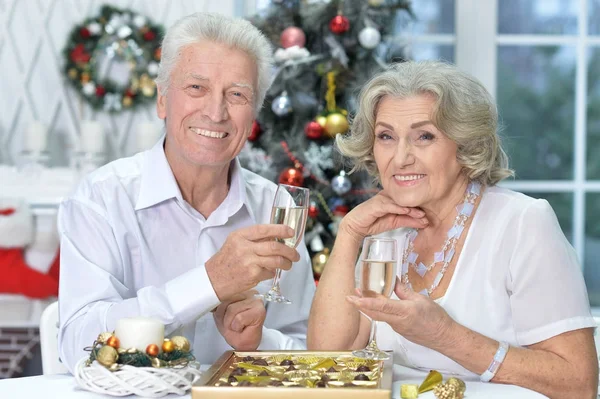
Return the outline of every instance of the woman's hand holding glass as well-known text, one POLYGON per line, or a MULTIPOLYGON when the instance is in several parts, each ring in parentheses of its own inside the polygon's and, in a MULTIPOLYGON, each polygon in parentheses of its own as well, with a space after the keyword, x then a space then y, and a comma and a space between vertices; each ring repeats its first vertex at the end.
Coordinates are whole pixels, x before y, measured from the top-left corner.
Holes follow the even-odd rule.
POLYGON ((396 332, 412 342, 434 349, 442 349, 455 339, 457 335, 454 329, 457 325, 444 309, 433 300, 406 287, 396 276, 394 291, 400 300, 391 299, 383 296, 369 296, 362 292, 362 297, 356 296, 350 296, 346 299, 353 304, 359 311, 372 320, 385 322, 396 332))

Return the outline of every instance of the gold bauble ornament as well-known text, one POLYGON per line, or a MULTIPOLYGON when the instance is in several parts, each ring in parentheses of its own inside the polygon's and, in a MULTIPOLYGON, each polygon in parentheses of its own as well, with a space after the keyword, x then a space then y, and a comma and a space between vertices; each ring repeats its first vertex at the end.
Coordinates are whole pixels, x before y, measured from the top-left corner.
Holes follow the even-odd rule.
POLYGON ((82 83, 86 83, 89 82, 90 78, 90 74, 86 72, 83 72, 81 75, 81 79, 80 79, 82 83))
POLYGON ((162 348, 163 352, 168 353, 172 352, 175 348, 175 347, 174 343, 170 340, 169 339, 165 339, 162 345, 162 348))
POLYGON ((110 346, 106 345, 99 349, 96 355, 96 360, 101 364, 107 367, 109 367, 117 361, 118 357, 118 353, 116 349, 110 346))
POLYGON ((68 75, 70 79, 74 80, 76 79, 78 75, 78 71, 74 68, 70 68, 68 72, 68 75))
POLYGON ((100 334, 96 340, 101 343, 104 344, 106 344, 109 338, 110 338, 114 335, 112 333, 108 332, 104 332, 100 334))
POLYGON ((326 125, 327 119, 327 117, 325 116, 319 116, 315 118, 315 120, 324 130, 326 125))
POLYGON ((123 106, 126 107, 126 108, 131 106, 133 101, 132 102, 132 98, 128 96, 124 96, 122 102, 123 106))
POLYGON ((337 134, 346 132, 348 130, 349 126, 346 116, 340 113, 336 113, 329 114, 326 119, 325 130, 329 137, 333 138, 337 134))
POLYGON ((190 343, 187 338, 186 338, 182 336, 175 336, 170 339, 172 343, 173 343, 176 350, 179 350, 185 352, 189 352, 190 350, 190 343))
POLYGON ((312 261, 312 267, 315 275, 320 276, 322 273, 329 259, 329 256, 330 252, 329 248, 325 248, 320 252, 313 256, 312 261))
POLYGON ((154 95, 155 89, 153 82, 149 82, 145 84, 142 84, 141 91, 144 96, 151 97, 154 95))

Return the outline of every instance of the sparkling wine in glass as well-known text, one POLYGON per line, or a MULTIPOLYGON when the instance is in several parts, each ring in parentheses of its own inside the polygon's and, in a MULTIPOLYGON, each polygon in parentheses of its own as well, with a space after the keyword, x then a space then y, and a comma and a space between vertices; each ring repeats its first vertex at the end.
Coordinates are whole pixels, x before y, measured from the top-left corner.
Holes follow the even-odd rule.
MULTIPOLYGON (((305 188, 281 184, 279 184, 276 192, 271 215, 271 224, 284 224, 292 228, 295 233, 293 237, 281 240, 285 244, 290 247, 295 248, 299 244, 303 237, 308 214, 309 194, 309 190, 305 188)), ((264 296, 267 301, 289 304, 292 302, 281 294, 280 285, 281 269, 277 269, 272 286, 268 293, 264 296)))
MULTIPOLYGON (((366 297, 374 297, 381 296, 390 297, 393 291, 396 279, 397 269, 397 240, 390 238, 369 237, 365 239, 362 255, 358 267, 356 284, 361 291, 362 295, 366 297)), ((354 356, 367 359, 382 360, 388 359, 389 355, 378 348, 375 337, 376 335, 377 321, 371 319, 371 330, 368 344, 365 349, 353 351, 354 356)))

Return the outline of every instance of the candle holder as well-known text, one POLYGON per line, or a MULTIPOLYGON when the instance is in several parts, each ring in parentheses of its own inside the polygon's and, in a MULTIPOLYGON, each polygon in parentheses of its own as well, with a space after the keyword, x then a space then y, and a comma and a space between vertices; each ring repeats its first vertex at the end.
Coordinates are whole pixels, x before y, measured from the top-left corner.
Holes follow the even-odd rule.
POLYGON ((185 337, 179 336, 163 339, 164 325, 159 326, 151 319, 132 318, 119 320, 115 333, 108 332, 100 333, 91 347, 85 349, 90 352, 90 356, 81 359, 76 365, 74 375, 77 382, 83 389, 103 394, 117 396, 136 395, 144 397, 161 397, 169 394, 184 395, 201 376, 200 365, 190 351, 190 343, 185 337), (136 348, 145 346, 149 342, 144 350, 136 348))
POLYGON ((85 175, 96 169, 104 164, 106 156, 104 153, 99 153, 79 151, 75 153, 75 160, 76 168, 79 172, 80 175, 85 175))
POLYGON ((32 176, 39 176, 44 168, 47 167, 50 157, 48 151, 40 151, 24 150, 19 153, 19 160, 18 162, 19 168, 25 175, 32 176))

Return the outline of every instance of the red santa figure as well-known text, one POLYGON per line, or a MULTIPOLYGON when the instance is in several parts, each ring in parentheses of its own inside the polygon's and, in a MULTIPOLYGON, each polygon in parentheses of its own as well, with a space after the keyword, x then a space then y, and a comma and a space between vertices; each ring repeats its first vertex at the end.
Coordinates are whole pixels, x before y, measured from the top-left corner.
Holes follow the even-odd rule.
POLYGON ((34 219, 28 204, 23 201, 7 199, 0 199, 0 293, 9 294, 20 294, 32 298, 45 298, 58 295, 59 265, 57 228, 41 229, 34 229, 34 219))

